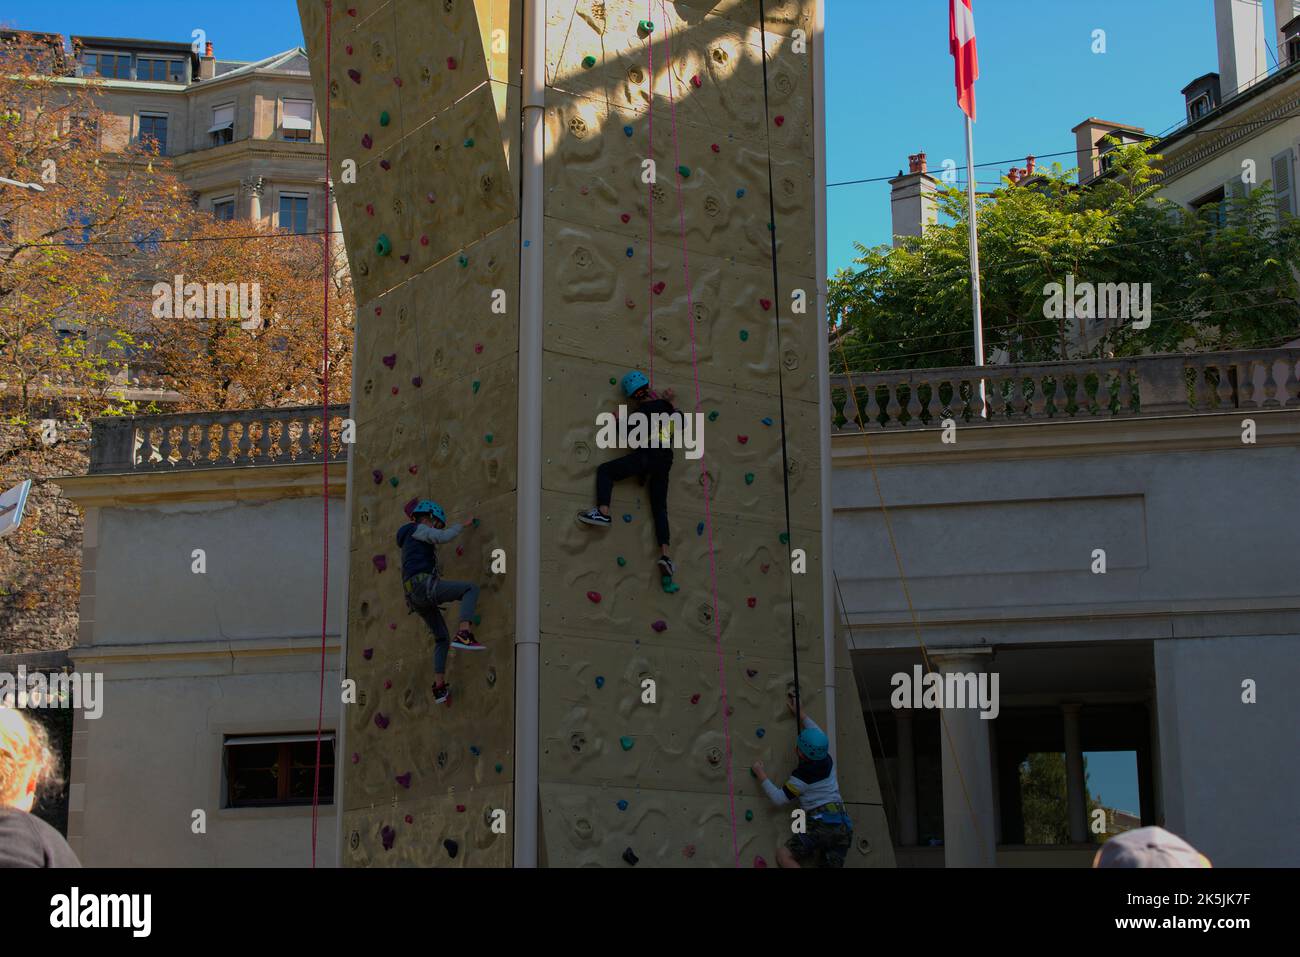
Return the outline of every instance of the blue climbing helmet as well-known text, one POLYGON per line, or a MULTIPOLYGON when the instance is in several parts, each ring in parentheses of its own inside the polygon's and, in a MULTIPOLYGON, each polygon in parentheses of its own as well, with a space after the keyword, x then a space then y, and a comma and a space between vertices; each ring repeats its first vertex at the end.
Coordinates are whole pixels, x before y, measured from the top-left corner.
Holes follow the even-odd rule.
POLYGON ((829 741, 827 736, 820 728, 806 728, 800 732, 798 739, 798 748, 800 752, 811 760, 820 760, 826 757, 829 749, 829 741))
POLYGON ((421 515, 430 515, 445 524, 446 520, 446 516, 442 507, 434 501, 425 499, 418 502, 412 511, 411 517, 418 521, 421 515))
POLYGON ((643 373, 638 370, 634 370, 625 374, 621 380, 621 384, 626 396, 631 397, 642 388, 649 385, 649 380, 643 373))

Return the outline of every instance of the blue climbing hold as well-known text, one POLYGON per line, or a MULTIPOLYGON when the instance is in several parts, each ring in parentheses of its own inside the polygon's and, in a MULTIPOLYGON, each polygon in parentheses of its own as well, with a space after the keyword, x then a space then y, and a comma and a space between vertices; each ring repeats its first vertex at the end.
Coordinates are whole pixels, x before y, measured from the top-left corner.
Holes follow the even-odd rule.
POLYGON ((633 258, 635 253, 633 247, 627 247, 626 254, 627 258, 633 258))
POLYGON ((622 736, 620 739, 620 744, 623 750, 627 751, 631 750, 634 745, 634 739, 628 736, 622 736))
POLYGON ((737 198, 743 198, 746 194, 746 190, 742 188, 737 190, 736 194, 737 198))
POLYGON ((705 529, 705 523, 700 521, 697 525, 697 536, 703 536, 705 529))
POLYGON ((765 736, 765 729, 761 727, 756 730, 757 737, 762 738, 765 736))
POLYGON ((625 523, 631 523, 634 517, 630 514, 624 514, 623 519, 625 523))
POLYGON ((595 679, 595 684, 598 689, 603 688, 606 679, 602 676, 597 676, 595 679))
POLYGON ((620 811, 625 811, 628 806, 628 802, 625 800, 620 800, 617 802, 617 806, 620 811))
POLYGON ((634 133, 633 126, 627 125, 622 129, 627 137, 632 137, 634 133))
POLYGON ((531 240, 524 240, 523 245, 526 248, 530 247, 531 244, 531 240))
POLYGON ((479 747, 475 745, 471 745, 469 749, 471 753, 476 756, 480 755, 481 751, 479 747))
POLYGON ((773 419, 769 417, 766 417, 761 420, 762 424, 769 427, 773 425, 773 419))

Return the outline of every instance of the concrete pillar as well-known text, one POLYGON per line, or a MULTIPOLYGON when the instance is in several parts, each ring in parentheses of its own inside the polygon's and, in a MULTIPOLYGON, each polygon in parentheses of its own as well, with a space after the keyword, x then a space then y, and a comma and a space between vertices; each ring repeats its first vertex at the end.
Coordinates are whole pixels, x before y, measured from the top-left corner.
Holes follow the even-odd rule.
MULTIPOLYGON (((988 721, 981 718, 978 707, 959 708, 941 711, 940 746, 942 755, 945 867, 996 867, 994 809, 988 721)), ((942 675, 988 671, 991 664, 992 648, 973 648, 930 653, 930 658, 942 675)))
POLYGON ((1077 703, 1063 704, 1065 748, 1070 841, 1074 844, 1087 843, 1086 799, 1080 724, 1081 705, 1077 703))
POLYGON ((262 217, 261 200, 264 189, 264 182, 261 176, 241 180, 241 193, 243 201, 243 208, 241 212, 241 217, 254 223, 260 222, 262 217))
POLYGON ((912 712, 904 710, 895 712, 898 750, 898 768, 897 797, 899 832, 899 842, 901 846, 915 846, 918 842, 918 820, 917 815, 912 712))

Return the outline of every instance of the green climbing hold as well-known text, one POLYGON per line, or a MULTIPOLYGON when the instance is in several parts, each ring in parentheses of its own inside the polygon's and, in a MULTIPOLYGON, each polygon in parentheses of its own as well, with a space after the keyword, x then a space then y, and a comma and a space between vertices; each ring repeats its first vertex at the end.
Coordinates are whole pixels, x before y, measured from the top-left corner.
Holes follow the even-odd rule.
POLYGON ((480 381, 476 380, 472 382, 472 390, 474 394, 477 394, 480 389, 481 385, 480 381))
POLYGON ((615 385, 617 384, 617 380, 615 377, 611 377, 609 380, 610 385, 615 385))
POLYGON ((671 576, 663 575, 661 581, 663 591, 668 594, 674 594, 680 590, 680 586, 673 582, 671 576))
POLYGON ((714 410, 709 413, 708 417, 709 421, 716 421, 720 413, 716 410, 714 410))
POLYGON ((782 532, 779 536, 779 540, 781 544, 789 544, 789 537, 788 533, 782 532))
POLYGON ((390 114, 386 111, 381 111, 379 118, 380 127, 387 127, 390 123, 390 114))
POLYGON ((481 523, 480 519, 476 517, 472 521, 472 528, 476 528, 480 527, 481 523))
POLYGON ((684 178, 689 178, 692 172, 690 167, 682 165, 678 167, 679 174, 684 178))
POLYGON ((468 138, 464 141, 464 148, 471 148, 475 146, 475 141, 472 137, 468 138))
POLYGON ((751 810, 746 810, 745 817, 746 821, 752 821, 754 816, 753 811, 751 810))
POLYGON ((747 485, 752 485, 755 479, 754 473, 745 473, 745 481, 747 485))
POLYGON ((620 743, 624 751, 630 751, 634 745, 634 739, 628 736, 622 736, 620 739, 620 743))
POLYGON ((740 330, 739 337, 742 342, 748 341, 749 335, 748 330, 740 330))
POLYGON ((643 19, 638 22, 638 31, 641 33, 652 33, 654 30, 654 24, 652 21, 643 19))
POLYGON ((376 241, 376 253, 380 256, 389 256, 392 250, 392 245, 391 241, 385 234, 381 234, 376 241))
POLYGON ((469 261, 468 256, 462 255, 458 257, 458 261, 459 265, 463 268, 468 266, 469 261))
POLYGON ((595 67, 597 63, 596 57, 592 55, 586 55, 581 62, 584 69, 590 69, 595 67))
POLYGON ((489 444, 493 443, 494 435, 491 433, 487 433, 485 436, 485 441, 489 444))
POLYGON ((503 763, 496 763, 494 767, 496 773, 502 773, 503 769, 503 763))
POLYGON ((622 556, 617 556, 617 564, 621 567, 625 567, 627 563, 626 559, 622 556))
POLYGON ((391 487, 397 487, 399 483, 398 477, 394 476, 389 479, 391 487))

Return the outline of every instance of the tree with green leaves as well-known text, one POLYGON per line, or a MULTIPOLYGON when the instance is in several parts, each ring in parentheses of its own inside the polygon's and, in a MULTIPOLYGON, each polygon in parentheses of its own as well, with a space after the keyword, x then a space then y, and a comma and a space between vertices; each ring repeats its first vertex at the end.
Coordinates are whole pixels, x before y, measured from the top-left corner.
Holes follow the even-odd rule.
MULTIPOLYGON (((1056 166, 1016 185, 1009 180, 978 203, 983 318, 987 356, 1000 349, 1013 362, 1034 362, 1094 356, 1267 347, 1293 337, 1300 328, 1296 264, 1300 262, 1300 219, 1278 214, 1270 182, 1247 194, 1190 212, 1160 196, 1159 158, 1142 145, 1112 143, 1109 175, 1083 189, 1074 183, 1074 172, 1056 166), (1152 309, 1148 329, 1110 320, 1082 347, 1071 320, 1045 309, 1050 283, 1066 284, 1068 276, 1089 283, 1149 283, 1152 309)), ((964 192, 950 187, 936 196, 942 220, 896 247, 857 247, 856 269, 841 269, 832 279, 829 299, 836 369, 845 361, 853 371, 973 365, 974 361, 968 247, 968 206, 964 192)))

